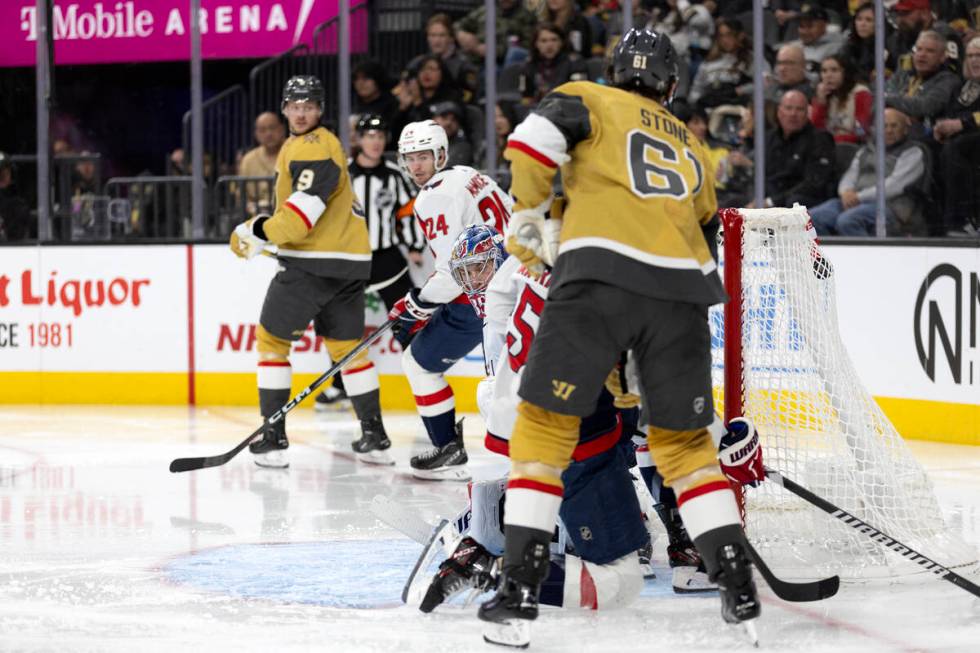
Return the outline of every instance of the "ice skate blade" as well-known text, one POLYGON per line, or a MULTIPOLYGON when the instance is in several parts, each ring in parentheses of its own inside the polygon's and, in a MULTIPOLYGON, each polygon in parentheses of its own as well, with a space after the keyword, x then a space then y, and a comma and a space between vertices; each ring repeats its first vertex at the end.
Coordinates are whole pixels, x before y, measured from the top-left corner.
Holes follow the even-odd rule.
POLYGON ((314 408, 315 413, 330 413, 345 410, 351 407, 351 403, 350 400, 345 398, 336 400, 330 403, 315 403, 314 408))
POLYGON ((462 482, 470 481, 472 477, 465 465, 438 468, 431 470, 412 469, 412 475, 417 478, 425 480, 462 482))
POLYGON ((274 469, 284 469, 289 467, 289 463, 285 451, 279 450, 257 454, 253 454, 255 464, 260 467, 274 469))
POLYGON ((680 594, 688 594, 714 592, 718 590, 717 586, 709 581, 706 573, 697 571, 697 567, 675 567, 672 571, 672 584, 674 592, 680 594))
POLYGON ((759 648, 759 642, 758 635, 755 624, 755 618, 741 622, 746 634, 752 643, 754 647, 759 648))
POLYGON ((530 621, 523 619, 510 619, 503 622, 495 623, 491 622, 484 625, 483 638, 486 643, 510 648, 527 649, 530 643, 530 621))
POLYGON ((366 464, 385 466, 390 466, 395 464, 395 460, 385 451, 375 450, 363 453, 355 453, 357 460, 366 464))

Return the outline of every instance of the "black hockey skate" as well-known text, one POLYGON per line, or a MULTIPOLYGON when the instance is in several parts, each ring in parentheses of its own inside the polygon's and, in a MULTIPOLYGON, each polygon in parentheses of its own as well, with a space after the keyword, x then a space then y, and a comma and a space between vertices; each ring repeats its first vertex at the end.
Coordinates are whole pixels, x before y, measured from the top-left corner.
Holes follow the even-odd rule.
POLYGON ((722 617, 727 623, 744 625, 749 636, 757 644, 758 639, 754 627, 753 620, 759 617, 761 609, 752 575, 751 559, 741 544, 733 543, 720 546, 717 552, 719 568, 710 580, 718 584, 722 607, 722 617))
POLYGON ((436 447, 411 458, 410 463, 413 475, 418 478, 429 480, 469 481, 471 476, 466 466, 468 459, 465 449, 462 435, 463 431, 461 419, 455 426, 456 438, 441 447, 436 447))
POLYGON ((496 579, 494 574, 495 558, 480 544, 471 537, 464 537, 459 543, 450 557, 439 565, 439 570, 433 577, 420 604, 420 611, 430 613, 434 608, 467 590, 472 590, 477 594, 494 589, 496 585, 496 579))
POLYGON ((388 465, 393 465, 394 461, 386 451, 391 447, 391 443, 385 431, 380 415, 360 422, 362 433, 361 438, 351 443, 351 447, 360 461, 371 464, 388 465))
POLYGON ((489 624, 484 630, 484 640, 488 643, 517 648, 528 648, 530 641, 530 622, 538 617, 538 605, 539 587, 508 577, 505 572, 500 578, 495 596, 488 601, 482 604, 478 612, 478 617, 489 624))
POLYGON ((285 430, 285 424, 283 420, 267 426, 262 438, 249 444, 249 450, 254 456, 255 463, 260 467, 279 468, 285 468, 289 466, 288 459, 285 452, 289 445, 285 430))

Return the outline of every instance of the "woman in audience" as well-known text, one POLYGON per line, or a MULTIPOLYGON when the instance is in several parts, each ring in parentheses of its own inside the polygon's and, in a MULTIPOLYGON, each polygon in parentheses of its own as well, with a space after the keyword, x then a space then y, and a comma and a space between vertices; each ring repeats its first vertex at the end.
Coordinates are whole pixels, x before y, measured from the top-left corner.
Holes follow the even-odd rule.
POLYGON ((833 135, 835 142, 863 143, 870 130, 873 100, 870 90, 865 86, 857 82, 853 63, 848 59, 839 55, 830 55, 821 62, 820 79, 810 105, 809 113, 811 123, 819 129, 825 129, 833 135))
POLYGON ((415 60, 415 65, 409 67, 403 72, 402 81, 396 89, 399 105, 399 111, 393 133, 396 142, 405 124, 432 118, 432 106, 445 102, 454 102, 462 106, 462 92, 456 85, 441 58, 431 53, 415 60))
POLYGON ((554 88, 568 81, 586 80, 588 77, 585 62, 576 54, 567 52, 564 32, 556 24, 543 22, 538 24, 533 34, 530 60, 524 64, 518 82, 518 89, 526 104, 535 104, 554 88))
POLYGON ((577 54, 584 59, 591 57, 593 40, 592 30, 587 19, 579 13, 578 8, 574 0, 546 0, 541 17, 541 22, 553 23, 564 31, 568 50, 577 54))
POLYGON ((865 83, 869 82, 875 67, 874 49, 875 35, 874 2, 865 2, 856 9, 846 34, 846 40, 839 54, 853 62, 857 80, 865 83))
MULTIPOLYGON (((727 104, 744 104, 751 99, 753 74, 753 59, 751 42, 741 22, 735 19, 721 19, 716 29, 714 43, 695 75, 688 97, 689 101, 703 108, 710 108, 727 104)), ((767 70, 769 65, 762 61, 767 70)))
MULTIPOLYGON (((391 82, 383 65, 376 61, 367 60, 355 66, 352 72, 352 84, 354 91, 353 113, 363 115, 381 115, 390 126, 395 120, 399 111, 398 101, 391 93, 391 82)), ((398 134, 389 133, 389 143, 392 137, 397 140, 398 134)))

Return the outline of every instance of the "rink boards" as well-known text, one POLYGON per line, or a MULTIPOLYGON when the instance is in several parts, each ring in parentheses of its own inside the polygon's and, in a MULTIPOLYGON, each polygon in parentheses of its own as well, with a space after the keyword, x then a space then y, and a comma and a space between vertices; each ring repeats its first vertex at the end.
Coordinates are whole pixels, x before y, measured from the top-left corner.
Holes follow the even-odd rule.
MULTIPOLYGON (((223 245, 102 246, 7 247, 0 258, 0 403, 86 403, 251 404, 255 402, 255 324, 267 284, 277 267, 269 257, 247 262, 233 257, 223 245)), ((859 375, 903 436, 980 445, 980 248, 869 246, 826 246, 826 254, 835 265, 840 331, 859 375)), ((413 408, 412 394, 400 373, 400 348, 388 335, 370 349, 382 377, 382 400, 387 407, 413 408)), ((329 366, 326 351, 309 330, 293 347, 294 390, 299 390, 329 366)), ((450 370, 458 407, 475 411, 474 388, 484 370, 478 349, 450 370)), ((370 297, 367 316, 368 330, 384 321, 384 309, 370 297)))

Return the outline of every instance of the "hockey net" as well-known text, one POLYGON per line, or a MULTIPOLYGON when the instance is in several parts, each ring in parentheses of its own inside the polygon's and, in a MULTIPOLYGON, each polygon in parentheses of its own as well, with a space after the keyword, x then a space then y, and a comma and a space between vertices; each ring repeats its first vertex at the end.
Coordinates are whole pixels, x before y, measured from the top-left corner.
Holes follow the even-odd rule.
MULTIPOLYGON (((790 209, 726 209, 722 211, 723 251, 721 263, 730 302, 712 310, 713 376, 716 405, 724 405, 726 421, 741 414, 752 418, 761 437, 765 463, 903 543, 953 568, 976 562, 976 552, 947 528, 926 473, 858 378, 838 332, 833 268, 818 250, 804 206, 790 209)), ((923 569, 791 494, 773 482, 745 490, 746 533, 766 561, 786 578, 811 579, 837 574, 844 580, 913 577, 923 569)))

